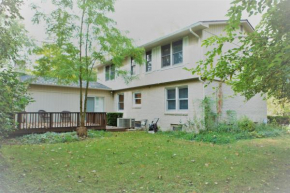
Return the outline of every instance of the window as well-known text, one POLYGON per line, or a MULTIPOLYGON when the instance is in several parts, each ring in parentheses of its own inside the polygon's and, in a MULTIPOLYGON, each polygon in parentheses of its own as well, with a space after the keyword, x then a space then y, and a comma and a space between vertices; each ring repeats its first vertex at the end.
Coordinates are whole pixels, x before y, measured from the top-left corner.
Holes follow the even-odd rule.
POLYGON ((110 66, 106 66, 105 69, 105 80, 107 81, 116 79, 115 78, 115 66, 113 65, 108 65, 110 66))
POLYGON ((131 56, 131 75, 135 75, 136 73, 136 65, 134 60, 131 56))
POLYGON ((136 106, 141 106, 142 103, 141 100, 142 97, 140 96, 142 96, 141 93, 142 92, 135 92, 137 93, 133 93, 133 105, 136 106))
POLYGON ((166 90, 167 104, 167 110, 188 110, 188 87, 177 87, 175 88, 170 88, 166 90))
POLYGON ((171 62, 170 57, 171 57, 170 44, 166 45, 161 47, 162 61, 162 67, 165 67, 170 66, 171 62))
POLYGON ((167 92, 167 110, 175 110, 176 108, 176 90, 175 88, 173 89, 168 89, 167 92))
POLYGON ((115 79, 115 67, 116 66, 112 65, 111 66, 110 79, 113 80, 115 79))
POLYGON ((105 79, 106 81, 110 80, 110 66, 106 66, 105 70, 106 72, 105 76, 106 74, 105 79))
POLYGON ((152 70, 152 53, 153 52, 149 51, 147 52, 146 53, 146 72, 148 72, 152 70))
POLYGON ((175 42, 172 44, 173 54, 173 64, 178 64, 183 62, 182 44, 182 40, 178 40, 180 41, 175 42))
POLYGON ((124 94, 119 94, 118 97, 118 110, 124 110, 124 94))
POLYGON ((188 89, 187 87, 185 88, 178 88, 179 98, 179 109, 182 110, 187 110, 188 108, 188 89))
POLYGON ((179 40, 179 41, 174 42, 171 44, 166 45, 161 47, 162 68, 163 67, 167 67, 171 65, 171 64, 176 65, 174 64, 179 64, 183 62, 183 40, 179 40), (172 51, 172 56, 171 54, 172 51), (171 61, 172 58, 172 63, 171 61))

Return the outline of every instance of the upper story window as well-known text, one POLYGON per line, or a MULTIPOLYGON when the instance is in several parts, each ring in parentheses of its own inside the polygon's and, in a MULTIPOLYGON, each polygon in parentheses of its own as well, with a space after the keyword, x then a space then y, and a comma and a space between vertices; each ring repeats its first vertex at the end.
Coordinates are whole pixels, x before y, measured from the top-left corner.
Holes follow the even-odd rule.
POLYGON ((115 78, 115 66, 113 65, 108 65, 110 66, 106 66, 105 69, 105 80, 107 81, 116 79, 115 78))
POLYGON ((119 111, 124 110, 124 94, 119 94, 118 97, 118 109, 119 111))
POLYGON ((172 42, 173 56, 173 64, 178 64, 183 62, 183 51, 182 46, 183 48, 182 41, 183 40, 178 40, 180 41, 177 41, 173 43, 172 42))
POLYGON ((171 65, 171 45, 169 44, 167 45, 165 45, 161 47, 161 51, 162 63, 162 67, 166 67, 171 65))
POLYGON ((134 60, 131 56, 131 75, 136 75, 136 65, 134 60))
POLYGON ((166 89, 166 103, 167 110, 188 110, 188 87, 176 87, 174 88, 170 88, 166 89))
POLYGON ((161 47, 161 53, 162 67, 166 67, 172 65, 179 64, 183 62, 183 41, 181 40, 174 42, 170 44, 165 45, 161 47), (172 59, 172 63, 171 61, 172 59))
POLYGON ((148 51, 147 53, 146 51, 146 72, 148 72, 152 70, 152 51, 148 51))
POLYGON ((142 96, 141 92, 137 92, 133 93, 133 105, 136 107, 140 107, 142 103, 142 99, 141 101, 142 96))

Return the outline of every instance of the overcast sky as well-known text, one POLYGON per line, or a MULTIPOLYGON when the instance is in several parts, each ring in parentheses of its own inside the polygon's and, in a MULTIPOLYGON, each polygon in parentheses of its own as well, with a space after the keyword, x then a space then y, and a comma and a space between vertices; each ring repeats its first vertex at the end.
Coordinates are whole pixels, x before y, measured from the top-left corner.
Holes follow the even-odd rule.
MULTIPOLYGON (((112 16, 117 23, 119 29, 129 31, 129 37, 133 38, 139 45, 189 25, 202 20, 216 20, 227 19, 225 16, 230 6, 230 0, 117 0, 115 6, 115 12, 112 16)), ((36 2, 36 0, 27 0, 25 5, 23 6, 22 13, 25 19, 25 24, 27 29, 32 37, 39 41, 45 41, 44 26, 36 26, 31 23, 31 19, 33 15, 29 5, 32 1, 36 2)), ((248 18, 245 14, 244 19, 249 19, 253 26, 257 25, 260 19, 258 16, 248 18)), ((41 6, 40 1, 41 0, 37 0, 41 6)))

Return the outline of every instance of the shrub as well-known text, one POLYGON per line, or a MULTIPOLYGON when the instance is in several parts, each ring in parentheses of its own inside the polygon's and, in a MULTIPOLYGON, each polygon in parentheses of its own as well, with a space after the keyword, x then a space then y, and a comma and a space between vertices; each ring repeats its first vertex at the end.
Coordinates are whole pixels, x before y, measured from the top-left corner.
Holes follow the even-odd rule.
POLYGON ((241 118, 243 119, 238 120, 237 124, 239 129, 243 131, 248 131, 250 132, 255 130, 255 123, 253 121, 246 117, 241 118))
MULTIPOLYGON (((76 132, 57 133, 53 132, 46 132, 48 133, 40 134, 34 134, 26 135, 19 137, 16 138, 15 141, 22 144, 38 144, 45 143, 49 144, 62 143, 73 142, 82 140, 82 139, 78 137, 76 132)), ((102 131, 88 130, 88 138, 97 138, 111 135, 112 134, 104 131, 102 131)))
POLYGON ((290 116, 267 116, 269 123, 276 123, 280 125, 289 125, 290 121, 290 116))
POLYGON ((24 110, 26 105, 27 105, 32 101, 31 97, 27 94, 27 90, 28 84, 20 81, 18 74, 19 75, 20 74, 14 72, 9 68, 8 70, 4 70, 0 71, 0 110, 1 108, 0 115, 0 138, 4 136, 4 137, 8 136, 10 132, 12 132, 17 124, 15 124, 14 115, 13 113, 22 111, 24 110))
POLYGON ((112 126, 117 126, 117 120, 118 118, 122 118, 123 117, 123 113, 107 113, 107 125, 112 126))

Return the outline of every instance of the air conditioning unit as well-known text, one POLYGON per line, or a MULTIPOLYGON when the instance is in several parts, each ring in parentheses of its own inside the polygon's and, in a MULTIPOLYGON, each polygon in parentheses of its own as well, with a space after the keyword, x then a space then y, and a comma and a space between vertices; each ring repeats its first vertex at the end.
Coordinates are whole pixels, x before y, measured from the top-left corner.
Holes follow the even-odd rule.
POLYGON ((135 119, 129 118, 118 118, 117 121, 117 127, 130 128, 135 128, 135 119))

